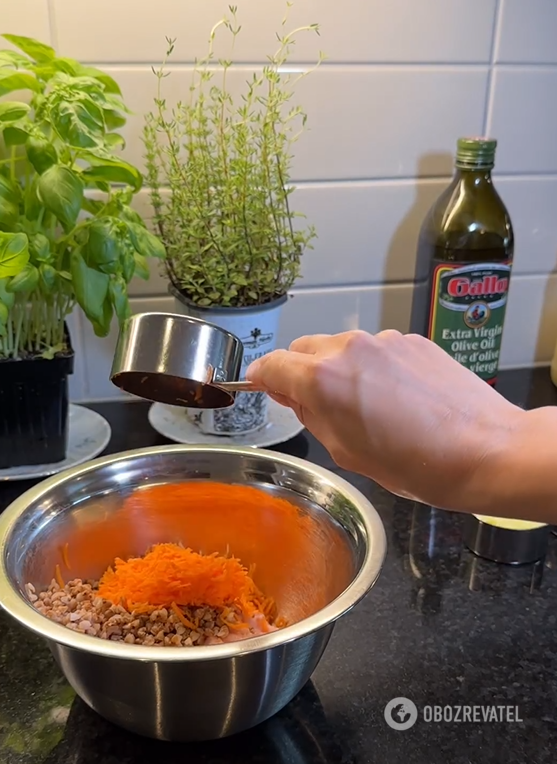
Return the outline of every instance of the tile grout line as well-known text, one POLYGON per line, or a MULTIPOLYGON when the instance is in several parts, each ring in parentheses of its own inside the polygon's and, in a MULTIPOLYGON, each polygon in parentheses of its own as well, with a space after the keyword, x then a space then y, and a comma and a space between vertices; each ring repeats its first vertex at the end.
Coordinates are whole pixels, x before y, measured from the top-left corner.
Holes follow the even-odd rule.
MULTIPOLYGON (((435 61, 428 62, 414 61, 403 61, 383 62, 377 61, 359 62, 341 61, 322 64, 322 71, 346 68, 351 70, 358 69, 372 69, 422 70, 453 69, 459 70, 468 69, 472 70, 489 69, 492 62, 488 60, 481 62, 435 61)), ((153 66, 158 67, 161 61, 137 60, 103 60, 99 58, 84 60, 83 63, 97 67, 151 70, 153 66)), ((517 61, 498 62, 497 66, 503 69, 545 69, 554 71, 557 67, 557 61, 553 62, 517 61)), ((257 69, 265 66, 265 62, 259 61, 236 62, 231 68, 246 69, 257 69)), ((193 61, 185 60, 168 64, 168 70, 174 70, 191 69, 195 66, 193 61)), ((311 67, 311 62, 292 63, 290 68, 307 68, 311 67)), ((213 67, 218 72, 218 64, 213 67)))
MULTIPOLYGON (((293 296, 318 293, 341 292, 353 292, 378 289, 391 291, 415 287, 419 282, 412 280, 396 280, 392 281, 378 281, 354 283, 345 283, 299 286, 293 287, 288 293, 293 296)), ((557 272, 552 270, 545 271, 518 273, 514 276, 514 281, 529 281, 542 278, 557 278, 557 272)), ((130 301, 135 303, 151 300, 171 300, 172 298, 165 292, 158 293, 130 294, 130 301)))
MULTIPOLYGON (((449 182, 453 177, 449 174, 444 175, 426 176, 390 176, 371 178, 347 178, 300 180, 292 180, 290 185, 296 189, 316 190, 318 188, 365 188, 377 185, 389 185, 393 186, 410 184, 433 183, 449 182)), ((500 172, 494 171, 494 177, 500 180, 509 181, 524 181, 557 180, 557 171, 539 172, 532 171, 526 172, 500 172)), ((149 193, 149 187, 144 186, 139 193, 149 193)), ((160 186, 163 194, 171 189, 166 186, 160 186)))
POLYGON ((498 47, 502 23, 503 9, 504 0, 496 0, 491 44, 490 59, 486 88, 486 95, 484 107, 483 132, 484 137, 488 135, 488 128, 490 127, 494 96, 494 86, 493 88, 495 54, 498 47))
POLYGON ((58 45, 58 41, 57 30, 55 20, 55 15, 54 0, 47 0, 47 4, 49 23, 49 30, 51 41, 51 45, 57 52, 58 45))

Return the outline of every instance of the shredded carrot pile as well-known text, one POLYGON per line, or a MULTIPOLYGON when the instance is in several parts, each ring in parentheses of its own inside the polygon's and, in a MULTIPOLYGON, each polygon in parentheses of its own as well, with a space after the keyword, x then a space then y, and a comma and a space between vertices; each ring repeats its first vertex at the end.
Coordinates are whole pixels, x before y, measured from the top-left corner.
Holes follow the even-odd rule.
POLYGON ((192 606, 206 606, 220 608, 235 605, 248 617, 257 611, 263 612, 268 617, 274 615, 274 602, 261 594, 247 570, 238 559, 217 554, 203 555, 174 543, 163 543, 155 546, 144 556, 123 560, 117 557, 114 567, 107 570, 100 580, 98 592, 101 597, 115 604, 125 603, 128 609, 137 611, 147 606, 171 607, 175 610, 177 605, 192 606))

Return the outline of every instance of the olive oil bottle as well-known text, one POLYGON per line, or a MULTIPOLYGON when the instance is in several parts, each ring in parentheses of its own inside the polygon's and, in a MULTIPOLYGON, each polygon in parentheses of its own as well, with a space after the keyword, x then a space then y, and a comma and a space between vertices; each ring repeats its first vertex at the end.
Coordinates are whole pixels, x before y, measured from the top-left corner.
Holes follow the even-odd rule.
POLYGON ((496 382, 514 248, 513 228, 507 210, 492 182, 491 171, 494 166, 496 140, 482 138, 460 138, 457 143, 454 180, 430 209, 419 234, 417 269, 418 279, 412 313, 411 330, 426 336, 491 385, 496 382))

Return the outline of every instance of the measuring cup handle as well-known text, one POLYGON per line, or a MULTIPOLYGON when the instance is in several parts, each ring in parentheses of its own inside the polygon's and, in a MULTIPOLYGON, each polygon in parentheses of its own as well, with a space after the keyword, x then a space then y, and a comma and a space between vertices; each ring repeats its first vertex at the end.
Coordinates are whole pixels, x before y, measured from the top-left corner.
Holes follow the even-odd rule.
POLYGON ((230 382, 224 382, 212 383, 216 386, 220 388, 229 392, 263 392, 263 390, 255 385, 250 381, 246 380, 230 382))

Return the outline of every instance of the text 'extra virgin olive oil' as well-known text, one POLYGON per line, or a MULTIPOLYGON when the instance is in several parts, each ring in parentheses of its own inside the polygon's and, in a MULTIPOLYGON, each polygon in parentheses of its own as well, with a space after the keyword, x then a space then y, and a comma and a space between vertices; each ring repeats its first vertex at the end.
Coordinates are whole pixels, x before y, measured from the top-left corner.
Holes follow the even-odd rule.
POLYGON ((496 383, 514 248, 512 224, 506 208, 492 182, 491 171, 494 166, 496 140, 481 138, 458 139, 454 179, 430 210, 421 228, 418 247, 417 284, 412 314, 412 331, 423 334, 440 346, 456 360, 490 384, 496 383))

